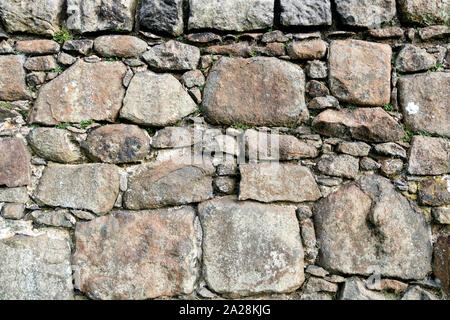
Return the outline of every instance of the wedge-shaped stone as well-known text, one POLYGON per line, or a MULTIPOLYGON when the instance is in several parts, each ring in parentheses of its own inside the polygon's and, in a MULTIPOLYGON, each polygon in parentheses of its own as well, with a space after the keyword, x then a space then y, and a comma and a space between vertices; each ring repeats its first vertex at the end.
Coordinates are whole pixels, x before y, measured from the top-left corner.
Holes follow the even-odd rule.
POLYGON ((448 173, 450 172, 450 142, 442 138, 429 137, 423 136, 413 136, 412 143, 409 155, 408 171, 410 174, 421 175, 436 175, 448 173))
POLYGON ((443 88, 450 88, 450 73, 438 72, 420 74, 401 77, 398 82, 398 92, 399 102, 403 112, 405 122, 409 128, 416 132, 421 131, 426 131, 433 134, 446 136, 450 137, 450 106, 449 91, 443 88))
POLYGON ((117 167, 113 165, 103 164, 85 164, 83 165, 50 165, 45 169, 35 192, 35 197, 37 201, 50 206, 77 209, 86 209, 98 214, 104 214, 112 209, 119 192, 119 173, 117 167))
POLYGON ((304 97, 305 87, 305 77, 302 69, 291 63, 274 58, 259 57, 247 59, 222 57, 215 65, 209 74, 203 94, 203 103, 207 119, 213 123, 228 125, 236 123, 244 123, 252 125, 280 126, 297 123, 309 116, 304 97))
POLYGON ((382 106, 390 103, 390 95, 391 61, 392 51, 390 46, 386 44, 380 44, 357 40, 339 40, 331 42, 330 46, 329 67, 329 82, 331 93, 341 101, 370 106, 382 106))
POLYGON ((195 226, 195 212, 190 206, 160 210, 133 212, 121 211, 86 222, 77 223, 75 234, 76 244, 76 251, 73 258, 75 286, 94 299, 128 299, 132 300, 153 298, 161 296, 172 296, 191 293, 194 289, 198 271, 198 250, 195 226))
POLYGON ((0 100, 7 101, 11 101, 24 99, 29 98, 25 81, 25 71, 23 67, 25 60, 24 56, 20 55, 7 55, 5 56, 0 56, 0 100))
POLYGON ((242 200, 251 199, 263 202, 282 201, 302 202, 305 201, 314 201, 321 197, 321 195, 311 171, 307 168, 297 164, 283 164, 275 162, 273 163, 249 164, 241 164, 239 167, 241 175, 239 199, 242 200))
POLYGON ((170 74, 156 74, 149 72, 135 73, 130 83, 124 101, 124 105, 120 113, 120 117, 139 124, 158 126, 164 126, 176 123, 179 120, 192 113, 196 110, 196 104, 175 77, 170 74))
POLYGON ((237 201, 230 198, 220 198, 204 202, 199 205, 199 215, 203 231, 203 259, 205 280, 209 287, 216 292, 232 297, 246 296, 254 294, 290 292, 296 290, 304 281, 304 273, 303 250, 299 234, 299 225, 295 215, 295 207, 271 205, 248 201, 237 201))
POLYGON ((336 8, 342 23, 346 25, 371 28, 375 28, 380 27, 380 25, 393 19, 396 13, 396 0, 335 0, 336 8))
POLYGON ((329 109, 321 113, 313 119, 312 126, 317 132, 328 136, 344 138, 351 138, 371 142, 380 142, 397 141, 403 138, 405 134, 401 126, 386 112, 380 108, 358 108, 353 110, 349 109, 335 110, 329 109))
POLYGON ((375 175, 367 175, 362 177, 356 182, 346 184, 338 190, 319 202, 314 207, 314 218, 318 243, 321 249, 319 253, 319 264, 328 270, 348 274, 370 275, 375 272, 383 276, 407 279, 423 279, 431 269, 432 248, 429 227, 423 214, 415 205, 402 195, 398 193, 388 179, 375 175))
POLYGON ((0 141, 0 186, 5 185, 8 187, 17 187, 27 185, 30 183, 30 177, 31 171, 29 162, 30 160, 30 156, 25 148, 23 141, 18 138, 8 138, 0 141))
POLYGON ((296 0, 280 0, 281 16, 280 15, 281 24, 285 26, 308 26, 331 25, 332 21, 331 5, 330 0, 304 0, 300 1, 296 0))
POLYGON ((122 85, 122 80, 126 72, 126 66, 121 62, 108 62, 88 63, 80 60, 55 79, 44 85, 41 88, 30 115, 30 122, 51 125, 57 124, 60 122, 79 122, 90 119, 108 121, 115 121, 122 104, 122 100, 125 94, 125 90, 122 85))

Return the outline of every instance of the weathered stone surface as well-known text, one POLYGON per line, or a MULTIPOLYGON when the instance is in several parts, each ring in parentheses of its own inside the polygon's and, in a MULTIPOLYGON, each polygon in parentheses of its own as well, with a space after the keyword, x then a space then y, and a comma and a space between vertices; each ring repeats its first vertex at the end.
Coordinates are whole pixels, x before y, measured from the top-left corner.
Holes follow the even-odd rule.
POLYGON ((59 31, 62 17, 62 13, 65 1, 63 0, 36 0, 32 1, 26 0, 0 1, 0 17, 5 27, 8 32, 20 32, 46 35, 52 36, 59 31))
POLYGON ((146 29, 156 32, 166 33, 177 36, 183 33, 183 0, 144 0, 140 9, 139 14, 140 25, 146 29))
POLYGON ((16 50, 23 53, 33 55, 41 55, 59 53, 60 47, 58 43, 52 40, 23 40, 21 41, 17 41, 16 46, 16 50))
POLYGON ((203 103, 207 119, 214 123, 230 125, 237 123, 245 123, 253 125, 286 125, 296 123, 307 118, 308 114, 304 98, 304 73, 300 68, 293 64, 274 58, 259 57, 247 59, 222 57, 211 70, 203 93, 203 103))
POLYGON ((1 155, 0 160, 0 186, 5 185, 8 187, 17 187, 27 185, 30 183, 30 174, 31 172, 29 163, 30 161, 30 156, 25 148, 22 140, 18 138, 8 138, 6 139, 0 140, 0 151, 1 155))
POLYGON ((273 25, 274 13, 274 0, 189 0, 189 4, 190 12, 188 24, 188 29, 203 29, 207 28, 232 31, 240 31, 263 29, 269 28, 273 25))
POLYGON ((431 179, 426 180, 420 183, 418 189, 418 198, 419 202, 423 205, 436 206, 440 206, 450 204, 450 177, 446 177, 442 178, 438 176, 437 178, 431 179))
POLYGON ((299 59, 300 60, 305 60, 320 59, 324 57, 326 53, 327 48, 327 44, 325 41, 318 39, 312 39, 314 40, 295 41, 291 42, 287 47, 287 52, 290 57, 295 60, 299 59))
POLYGON ((389 177, 393 176, 397 174, 402 170, 404 165, 402 160, 400 159, 385 159, 381 161, 381 170, 382 174, 388 177, 389 177))
POLYGON ((406 73, 422 71, 435 67, 436 63, 436 59, 433 55, 429 54, 426 50, 412 45, 407 45, 400 51, 395 61, 395 67, 398 72, 406 73))
POLYGON ((105 164, 84 164, 82 165, 48 165, 44 171, 34 195, 38 201, 50 206, 78 209, 86 209, 98 214, 104 214, 112 209, 119 192, 119 174, 116 166, 105 164))
POLYGON ((404 35, 404 31, 401 27, 393 26, 394 27, 389 27, 373 29, 369 30, 368 33, 371 36, 375 38, 383 39, 390 38, 400 38, 404 35))
POLYGON ((82 33, 91 32, 104 31, 108 30, 115 31, 132 31, 134 23, 134 15, 137 2, 136 0, 110 0, 106 1, 100 0, 67 0, 67 27, 71 30, 82 33))
POLYGON ((324 154, 321 158, 317 165, 318 170, 323 173, 332 176, 344 177, 346 178, 353 179, 357 176, 359 168, 359 162, 358 158, 345 154, 333 155, 335 154, 324 154))
POLYGON ((11 219, 19 219, 23 218, 24 214, 25 206, 21 203, 7 203, 6 205, 5 203, 1 209, 1 214, 4 218, 11 219))
POLYGON ((450 26, 446 26, 434 25, 436 26, 431 26, 419 29, 419 35, 422 40, 427 40, 437 38, 442 38, 446 36, 450 35, 450 26))
POLYGON ((192 113, 196 110, 196 105, 177 79, 170 74, 156 74, 149 72, 144 72, 140 73, 136 73, 129 85, 120 114, 121 117, 136 123, 141 124, 157 126, 164 126, 176 123, 179 120, 192 113))
POLYGON ((287 26, 310 26, 331 25, 332 21, 331 5, 330 0, 305 0, 301 1, 293 0, 281 0, 280 3, 281 14, 280 19, 282 25, 287 26))
POLYGON ((403 21, 411 23, 420 23, 425 25, 434 24, 448 24, 450 21, 450 17, 447 12, 450 12, 450 3, 446 1, 438 0, 399 0, 398 2, 399 4, 400 16, 403 21))
POLYGON ((389 291, 393 292, 398 293, 404 292, 408 287, 408 284, 397 280, 389 279, 382 279, 377 281, 373 281, 373 282, 368 279, 365 284, 366 288, 371 290, 384 291, 389 291))
POLYGON ((394 186, 386 179, 376 175, 365 175, 356 182, 346 184, 338 190, 316 204, 314 208, 314 218, 318 243, 320 247, 319 264, 328 270, 351 274, 369 275, 376 271, 382 276, 406 279, 423 279, 430 270, 432 249, 429 228, 422 213, 410 202, 403 196, 396 191, 394 186))
POLYGON ((314 265, 308 265, 306 269, 305 268, 305 272, 310 274, 316 277, 318 277, 322 278, 328 275, 329 273, 328 271, 318 266, 314 265))
POLYGON ((88 63, 80 60, 56 78, 43 86, 40 90, 32 111, 30 115, 30 122, 51 125, 57 124, 59 122, 79 122, 90 119, 97 120, 115 121, 122 105, 122 101, 125 91, 122 85, 122 79, 126 72, 126 68, 124 64, 120 62, 108 62, 88 63))
POLYGON ((251 199, 263 202, 282 201, 302 202, 305 201, 314 201, 321 197, 321 194, 314 179, 314 177, 309 169, 300 165, 296 164, 265 163, 259 164, 241 164, 239 167, 241 175, 239 199, 244 200, 251 199))
POLYGON ((177 148, 190 146, 193 144, 194 132, 191 128, 181 127, 165 127, 164 129, 158 130, 152 138, 152 142, 151 143, 152 147, 157 148, 177 148))
POLYGON ((0 56, 0 100, 12 101, 16 100, 25 99, 29 97, 26 86, 25 81, 25 71, 23 65, 26 59, 21 55, 7 55, 5 56, 0 56))
POLYGON ((388 143, 376 144, 374 148, 377 153, 389 156, 404 158, 406 158, 407 157, 405 149, 399 145, 395 143, 391 142, 386 142, 388 143))
POLYGON ((93 47, 94 43, 94 41, 89 39, 81 39, 77 40, 69 40, 65 41, 63 46, 63 50, 80 54, 85 55, 87 55, 93 47))
POLYGON ((327 136, 346 138, 351 138, 371 142, 378 142, 397 141, 403 138, 405 134, 401 126, 387 113, 381 108, 358 108, 353 110, 349 109, 336 110, 328 109, 317 116, 313 121, 312 126, 318 132, 327 136))
POLYGON ((295 216, 295 207, 271 205, 248 201, 237 201, 230 198, 220 198, 201 203, 199 207, 199 215, 203 230, 203 258, 205 279, 209 287, 216 292, 233 297, 272 292, 280 293, 294 291, 304 282, 303 250, 299 235, 299 229, 297 220, 295 216))
POLYGON ((136 37, 127 35, 108 35, 106 36, 101 36, 95 39, 94 44, 94 50, 102 56, 107 57, 133 57, 138 56, 146 51, 147 47, 147 43, 144 41, 136 37))
POLYGON ((189 42, 196 43, 207 43, 221 41, 222 38, 218 35, 214 33, 210 32, 201 32, 197 33, 192 33, 187 35, 186 38, 189 42))
POLYGON ((338 291, 338 285, 334 283, 329 282, 323 279, 314 277, 310 277, 305 285, 305 292, 307 293, 322 292, 331 292, 333 293, 338 291))
POLYGON ((335 0, 337 12, 338 12, 341 22, 345 25, 374 28, 379 27, 382 23, 387 22, 393 19, 396 13, 396 1, 394 0, 335 0))
POLYGON ((213 172, 206 168, 199 165, 178 163, 174 161, 168 161, 160 163, 148 163, 136 166, 134 171, 128 175, 128 188, 124 195, 124 207, 132 210, 151 209, 171 205, 178 205, 199 202, 212 198, 213 194, 212 181, 211 176, 213 172))
POLYGON ((408 170, 409 174, 422 175, 436 175, 448 173, 450 172, 450 141, 440 138, 421 136, 413 136, 409 157, 408 170))
POLYGON ((77 223, 75 234, 76 244, 76 251, 73 258, 75 286, 92 298, 97 299, 128 299, 132 300, 153 298, 161 296, 171 296, 191 293, 194 289, 194 285, 198 274, 197 265, 198 248, 194 224, 195 212, 191 207, 181 207, 161 210, 133 212, 121 211, 86 222, 77 223))
POLYGON ((42 300, 53 299, 58 300, 73 299, 72 273, 70 259, 71 251, 70 236, 67 231, 45 228, 32 230, 31 222, 17 221, 7 222, 0 217, 0 270, 0 299, 5 300, 42 300))
POLYGON ((74 142, 72 140, 70 132, 66 130, 54 128, 46 128, 42 127, 31 130, 27 137, 30 146, 39 156, 48 160, 64 163, 74 163, 82 160, 82 155, 79 146, 74 142))
POLYGON ((365 286, 364 281, 359 278, 353 277, 346 280, 342 289, 339 296, 339 300, 386 300, 383 295, 379 294, 379 293, 368 290, 365 286))
POLYGON ((442 135, 450 137, 450 116, 448 111, 450 108, 450 100, 448 97, 448 91, 442 89, 450 87, 450 73, 437 72, 428 73, 401 77, 398 82, 398 91, 399 103, 403 112, 404 120, 408 127, 415 131, 426 131, 433 134, 442 135))
POLYGON ((450 207, 436 207, 438 208, 433 208, 432 211, 431 211, 435 221, 438 223, 443 224, 450 224, 450 207))
POLYGON ((390 100, 391 57, 392 51, 389 45, 356 40, 337 40, 331 42, 329 53, 329 83, 332 94, 342 101, 361 105, 374 106, 382 106, 388 104, 390 100))
POLYGON ((159 70, 174 70, 179 71, 195 69, 197 66, 200 59, 200 52, 199 48, 173 40, 170 40, 162 44, 151 47, 143 56, 144 60, 153 68, 159 70))
POLYGON ((433 269, 435 275, 441 282, 441 286, 443 291, 448 295, 450 295, 450 235, 443 235, 438 238, 434 246, 434 250, 433 269))
POLYGON ((205 82, 205 78, 203 74, 200 70, 193 70, 185 73, 184 73, 180 79, 181 83, 188 88, 197 87, 201 87, 205 82))
POLYGON ((52 56, 35 56, 37 57, 32 57, 28 58, 24 65, 24 66, 27 70, 36 71, 49 71, 54 70, 57 66, 56 59, 52 56))
POLYGON ((144 158, 148 153, 150 149, 150 140, 148 135, 145 131, 134 125, 118 124, 113 124, 111 125, 102 126, 90 132, 85 142, 82 143, 82 147, 88 152, 90 158, 96 161, 99 161, 107 163, 125 163, 136 162, 144 158))
POLYGON ((371 146, 363 142, 350 142, 344 141, 339 143, 337 147, 337 151, 343 153, 348 154, 354 156, 366 156, 368 155, 371 148, 371 146))
POLYGON ((417 286, 411 286, 405 293, 402 297, 401 300, 439 300, 436 296, 416 285, 417 286))
POLYGON ((0 202, 19 203, 26 203, 28 200, 28 196, 26 187, 18 187, 14 188, 0 188, 0 202))
POLYGON ((41 224, 52 226, 71 228, 75 226, 76 220, 69 212, 66 208, 61 210, 49 211, 43 211, 37 210, 32 212, 31 215, 36 223, 41 224))
POLYGON ((318 110, 329 108, 335 108, 339 106, 339 102, 335 97, 331 96, 320 96, 314 98, 308 103, 308 107, 309 109, 318 110))
POLYGON ((310 80, 306 85, 306 91, 311 98, 320 97, 326 97, 330 95, 330 92, 328 88, 325 83, 315 80, 310 80))
POLYGON ((316 79, 323 79, 327 77, 328 73, 328 69, 326 63, 326 62, 315 60, 308 62, 306 68, 306 72, 309 78, 316 79))

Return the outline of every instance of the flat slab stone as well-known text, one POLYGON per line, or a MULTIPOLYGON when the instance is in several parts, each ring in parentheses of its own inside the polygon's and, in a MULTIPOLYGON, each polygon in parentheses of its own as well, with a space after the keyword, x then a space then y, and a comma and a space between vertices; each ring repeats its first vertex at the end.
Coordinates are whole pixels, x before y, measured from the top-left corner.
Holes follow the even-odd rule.
POLYGON ((245 31, 270 28, 273 24, 274 14, 274 0, 189 0, 189 14, 188 29, 214 29, 240 32, 245 31))
POLYGON ((126 72, 126 66, 121 62, 107 62, 87 63, 79 59, 78 62, 65 71, 55 79, 42 86, 33 107, 30 117, 30 123, 36 123, 48 125, 54 125, 60 122, 79 122, 86 120, 115 121, 121 108, 125 90, 122 84, 122 80, 126 72))
POLYGON ((0 186, 5 185, 8 187, 18 187, 30 184, 30 177, 31 171, 29 161, 30 163, 30 156, 26 149, 22 140, 18 138, 9 138, 0 140, 0 150, 1 154, 0 161, 0 186))
POLYGON ((448 1, 436 0, 398 0, 398 2, 400 13, 400 17, 404 22, 415 23, 419 23, 424 25, 437 24, 448 24, 450 21, 450 17, 447 12, 450 12, 450 4, 448 1))
POLYGON ((139 17, 140 25, 146 29, 156 32, 168 33, 177 36, 182 34, 184 25, 183 22, 183 0, 143 0, 139 13, 139 17))
POLYGON ((357 40, 337 40, 331 42, 329 50, 329 82, 331 93, 341 101, 367 106, 384 106, 390 102, 391 57, 392 53, 391 47, 386 44, 381 44, 357 40))
POLYGON ((355 182, 346 184, 314 205, 314 219, 318 244, 320 248, 319 255, 319 265, 331 271, 347 274, 369 275, 376 272, 383 276, 405 279, 423 279, 431 269, 431 262, 432 248, 429 227, 422 212, 411 202, 405 197, 396 191, 394 186, 389 180, 377 175, 365 175, 355 182))
POLYGON ((450 110, 450 101, 448 91, 442 88, 450 88, 450 73, 440 72, 431 72, 422 74, 400 77, 398 84, 398 93, 399 103, 402 109, 406 125, 414 131, 427 131, 428 133, 450 137, 450 116, 448 110, 450 110))
POLYGON ((304 281, 304 275, 303 250, 299 234, 300 230, 293 206, 281 206, 265 204, 249 201, 237 201, 231 198, 220 198, 201 203, 199 207, 199 215, 203 230, 203 258, 205 281, 210 289, 230 297, 248 296, 253 294, 290 292, 296 290, 304 281))
POLYGON ((246 59, 222 57, 213 67, 208 77, 203 93, 203 104, 208 121, 218 124, 231 125, 237 123, 244 123, 252 125, 280 126, 298 123, 309 116, 304 97, 305 87, 305 77, 303 72, 297 65, 274 58, 259 57, 246 59))
POLYGON ((330 0, 305 0, 301 1, 295 0, 280 0, 281 13, 280 18, 281 24, 285 26, 310 26, 331 25, 332 21, 331 5, 330 0))
POLYGON ((196 215, 194 209, 190 207, 180 207, 153 211, 121 211, 86 222, 77 223, 75 232, 76 248, 73 258, 75 287, 94 299, 127 299, 132 300, 153 298, 163 296, 174 296, 192 293, 198 274, 198 249, 194 220, 196 215))
POLYGON ((239 198, 241 200, 251 199, 263 202, 282 201, 302 202, 305 201, 314 201, 322 196, 318 188, 313 175, 309 169, 300 165, 296 164, 266 163, 260 164, 241 164, 239 168, 241 175, 239 198))
POLYGON ((396 13, 396 1, 394 0, 335 0, 337 11, 341 21, 345 25, 356 26, 360 27, 375 28, 380 27, 380 25, 393 19, 396 13))
POLYGON ((99 54, 104 57, 133 57, 138 56, 146 51, 147 47, 148 46, 146 42, 136 37, 127 35, 107 35, 105 36, 101 36, 95 39, 94 44, 94 50, 99 54))
POLYGON ((14 188, 0 188, 0 202, 15 203, 25 203, 27 202, 29 198, 27 192, 27 188, 25 187, 18 187, 14 188))
POLYGON ((436 175, 448 173, 450 172, 450 142, 442 138, 419 136, 414 136, 412 140, 411 146, 409 154, 408 171, 410 174, 421 175, 436 175))
POLYGON ((56 42, 52 40, 46 40, 43 39, 39 40, 27 40, 17 41, 16 46, 16 50, 24 53, 34 55, 34 54, 38 55, 53 54, 58 53, 60 49, 60 45, 56 42))
POLYGON ((25 80, 25 71, 23 67, 25 60, 24 56, 20 55, 5 55, 0 57, 0 100, 7 101, 11 101, 25 99, 29 98, 29 93, 27 92, 27 88, 25 80))
POLYGON ((116 166, 107 164, 84 164, 82 165, 48 165, 44 171, 34 195, 38 201, 48 206, 90 210, 98 214, 104 214, 110 211, 113 207, 119 192, 119 173, 116 166))

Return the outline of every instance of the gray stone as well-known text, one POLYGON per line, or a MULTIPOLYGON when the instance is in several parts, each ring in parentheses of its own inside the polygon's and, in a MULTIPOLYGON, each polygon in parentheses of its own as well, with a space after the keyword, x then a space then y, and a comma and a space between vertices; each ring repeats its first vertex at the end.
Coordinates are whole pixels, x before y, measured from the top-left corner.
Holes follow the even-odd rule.
POLYGON ((303 250, 299 235, 299 228, 295 213, 295 207, 264 204, 250 201, 237 201, 231 198, 220 198, 201 203, 199 207, 199 215, 203 231, 203 259, 205 280, 209 288, 216 292, 227 296, 234 297, 265 293, 278 293, 295 291, 304 281, 304 275, 303 250))
POLYGON ((25 60, 24 56, 20 55, 6 55, 4 56, 0 56, 0 100, 7 101, 11 101, 25 99, 29 98, 25 81, 25 71, 23 67, 25 60))
POLYGON ((422 136, 414 136, 412 140, 409 156, 408 171, 410 174, 421 175, 436 175, 448 173, 450 172, 450 143, 447 139, 422 136))
POLYGON ((17 203, 25 203, 27 202, 29 198, 27 192, 27 188, 25 187, 19 187, 15 188, 0 188, 0 202, 17 203))
POLYGON ((306 293, 323 292, 329 292, 333 293, 338 291, 338 285, 334 283, 329 282, 323 279, 314 277, 310 277, 307 281, 305 285, 305 289, 304 289, 306 293))
POLYGON ((364 170, 377 170, 382 167, 381 166, 378 162, 371 158, 367 157, 363 157, 360 161, 360 168, 364 170))
POLYGON ((75 287, 94 299, 106 299, 110 300, 123 299, 135 300, 153 298, 163 296, 176 296, 190 294, 194 289, 198 274, 198 257, 199 249, 197 243, 194 208, 189 207, 181 207, 160 210, 135 212, 129 211, 120 211, 86 222, 78 222, 75 230, 76 248, 73 259, 75 287))
POLYGON ((137 4, 137 0, 110 0, 106 1, 100 0, 67 0, 67 27, 71 30, 82 33, 104 31, 132 31, 134 23, 134 19, 135 9, 137 4))
POLYGON ((5 300, 60 300, 73 299, 72 271, 70 259, 71 253, 71 245, 70 236, 67 231, 45 228, 32 230, 31 222, 17 221, 6 222, 0 217, 0 270, 0 299, 5 300))
POLYGON ((81 39, 77 40, 69 40, 65 41, 63 46, 63 50, 70 52, 79 53, 77 54, 87 55, 91 50, 93 48, 94 42, 93 40, 85 39, 81 39))
POLYGON ((410 23, 419 23, 424 25, 437 24, 448 24, 450 21, 450 15, 447 13, 450 12, 450 4, 448 1, 436 0, 399 0, 398 2, 400 13, 400 17, 402 21, 410 23))
POLYGON ((47 76, 45 72, 32 72, 27 74, 26 79, 28 86, 33 87, 43 84, 45 81, 47 76))
POLYGON ((396 1, 394 0, 335 0, 336 8, 342 23, 346 25, 371 28, 375 28, 380 27, 380 25, 393 19, 396 13, 396 1))
POLYGON ((57 64, 55 59, 53 56, 49 55, 50 56, 40 56, 32 57, 28 58, 24 65, 24 66, 27 70, 34 71, 49 71, 53 70, 57 68, 57 64))
POLYGON ((0 1, 0 17, 5 27, 7 32, 20 32, 52 36, 60 30, 60 24, 62 19, 63 9, 65 1, 63 0, 36 0, 32 1, 26 0, 0 1))
POLYGON ((189 0, 189 5, 190 11, 188 25, 189 29, 213 29, 242 32, 240 31, 263 29, 269 28, 273 25, 274 15, 274 0, 189 0))
POLYGON ((318 244, 321 248, 318 259, 320 265, 330 271, 348 274, 371 275, 374 271, 382 276, 406 279, 423 279, 431 269, 431 263, 432 249, 429 226, 426 222, 424 216, 416 206, 405 197, 396 191, 394 186, 388 179, 375 175, 364 175, 356 182, 345 184, 337 191, 329 195, 314 206, 314 219, 318 244))
POLYGON ((450 224, 450 207, 440 207, 436 208, 433 208, 432 211, 431 211, 435 221, 441 224, 450 224))
POLYGON ((351 179, 355 179, 358 174, 359 166, 359 162, 358 158, 345 154, 333 155, 335 154, 324 154, 320 159, 320 160, 317 164, 317 169, 321 172, 328 175, 332 176, 343 177, 351 179))
POLYGON ((263 202, 282 201, 300 202, 307 201, 314 201, 321 197, 321 195, 316 183, 313 175, 308 168, 297 164, 284 164, 275 162, 273 163, 247 164, 241 164, 239 167, 241 175, 239 199, 244 200, 251 199, 263 202))
POLYGON ((326 63, 327 62, 320 61, 318 60, 308 61, 306 68, 306 73, 309 78, 316 79, 323 79, 327 77, 328 73, 328 69, 326 63))
POLYGON ((81 165, 49 165, 44 171, 34 195, 37 201, 49 206, 79 209, 86 209, 98 214, 104 214, 110 211, 113 207, 119 192, 119 174, 116 166, 105 164, 85 164, 81 165))
POLYGON ((308 267, 304 271, 316 277, 320 277, 322 278, 328 275, 329 273, 329 272, 321 267, 314 265, 308 265, 308 267))
POLYGON ((145 52, 147 48, 147 43, 144 41, 136 37, 127 35, 107 35, 105 36, 101 36, 95 39, 94 44, 94 50, 100 55, 104 57, 133 57, 138 56, 145 52))
POLYGON ((200 70, 193 70, 185 73, 184 73, 180 79, 181 82, 185 87, 190 88, 195 87, 199 87, 203 86, 205 82, 205 78, 203 74, 200 70))
POLYGON ((427 52, 426 50, 412 45, 407 45, 400 51, 396 58, 395 63, 396 70, 399 72, 406 73, 422 71, 430 69, 435 67, 437 61, 435 57, 427 52))
POLYGON ((397 144, 392 142, 388 142, 388 143, 379 144, 375 145, 374 149, 377 153, 389 156, 404 158, 407 158, 406 151, 404 148, 397 144))
POLYGON ((404 165, 402 160, 400 159, 386 159, 381 161, 381 170, 382 174, 388 177, 389 177, 393 176, 397 174, 402 170, 404 165))
POLYGON ((423 28, 419 29, 419 35, 422 40, 428 40, 436 38, 443 38, 446 36, 450 35, 450 26, 446 26, 436 25, 434 26, 430 26, 423 28))
POLYGON ((152 68, 163 71, 168 70, 182 71, 187 70, 196 69, 200 58, 200 52, 199 48, 173 40, 170 40, 162 44, 151 47, 148 51, 144 53, 143 58, 149 65, 152 68))
POLYGON ((368 155, 371 148, 371 146, 363 142, 350 142, 344 141, 339 143, 337 147, 337 151, 343 153, 358 157, 359 156, 366 156, 368 155))
POLYGON ((183 32, 183 0, 143 0, 139 13, 139 17, 140 25, 146 29, 156 32, 167 33, 176 36, 180 36, 183 32))
POLYGON ((366 289, 364 281, 359 278, 353 277, 346 280, 341 291, 339 295, 339 300, 387 300, 382 294, 366 289))
POLYGON ((305 261, 311 264, 315 262, 318 253, 318 249, 316 245, 317 244, 313 221, 310 219, 302 219, 300 222, 301 231, 301 235, 305 253, 305 261))
POLYGON ((19 138, 7 138, 0 141, 0 150, 1 154, 0 161, 0 186, 5 185, 8 187, 18 187, 30 184, 31 179, 30 174, 31 174, 30 163, 30 156, 25 147, 23 141, 19 138))
POLYGON ((5 203, 1 209, 1 213, 4 218, 9 219, 22 219, 24 215, 25 206, 21 203, 7 203, 6 205, 5 203))
POLYGON ((123 102, 123 107, 120 113, 120 117, 131 121, 140 124, 156 126, 165 126, 173 124, 192 113, 196 110, 196 105, 177 79, 170 74, 156 74, 149 72, 141 72, 135 74, 130 83, 123 102))
POLYGON ((58 63, 63 65, 64 66, 69 66, 75 63, 77 60, 76 58, 66 53, 62 52, 58 54, 58 58, 57 59, 58 63))
POLYGON ((233 194, 236 188, 236 179, 229 177, 224 176, 220 176, 215 178, 214 179, 214 185, 216 189, 220 192, 224 194, 233 194))
POLYGON ((63 163, 74 163, 82 160, 82 155, 79 147, 73 140, 71 133, 67 130, 54 128, 46 128, 42 127, 31 130, 27 137, 30 146, 36 154, 45 159, 52 161, 63 163))
POLYGON ((74 227, 76 222, 75 218, 71 215, 67 209, 61 209, 63 210, 47 211, 41 211, 37 210, 32 212, 31 215, 36 223, 50 226, 71 228, 74 227))
POLYGON ((401 299, 402 300, 439 300, 439 298, 427 291, 423 289, 419 286, 415 285, 416 286, 410 286, 409 288, 404 294, 401 299))
POLYGON ((181 127, 165 127, 164 129, 158 130, 152 138, 152 142, 151 143, 152 147, 161 149, 170 148, 178 148, 191 146, 193 144, 194 132, 193 128, 181 127))
POLYGON ((95 218, 96 216, 93 214, 89 212, 81 210, 70 210, 70 213, 79 219, 86 220, 91 220, 95 218))
POLYGON ((281 14, 280 19, 282 25, 287 26, 310 26, 331 25, 332 21, 331 5, 330 0, 305 0, 301 1, 295 0, 281 0, 280 3, 281 14))
POLYGON ((339 102, 335 97, 331 96, 320 96, 312 99, 308 104, 308 108, 311 109, 316 110, 320 110, 328 108, 335 108, 339 107, 339 102))

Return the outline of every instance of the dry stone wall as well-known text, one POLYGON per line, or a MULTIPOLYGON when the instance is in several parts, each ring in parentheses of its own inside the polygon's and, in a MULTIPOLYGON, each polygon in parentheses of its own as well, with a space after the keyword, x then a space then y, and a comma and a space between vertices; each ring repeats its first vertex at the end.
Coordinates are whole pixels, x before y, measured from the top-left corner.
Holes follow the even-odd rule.
POLYGON ((450 44, 450 2, 443 0, 163 0, 17 0, 0 2, 0 299, 359 299, 447 299, 450 292, 450 44))

